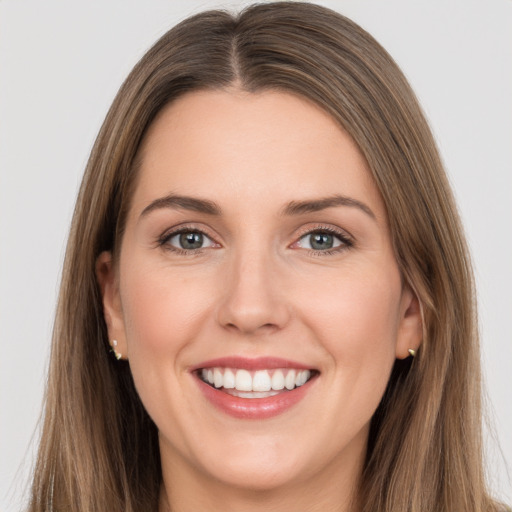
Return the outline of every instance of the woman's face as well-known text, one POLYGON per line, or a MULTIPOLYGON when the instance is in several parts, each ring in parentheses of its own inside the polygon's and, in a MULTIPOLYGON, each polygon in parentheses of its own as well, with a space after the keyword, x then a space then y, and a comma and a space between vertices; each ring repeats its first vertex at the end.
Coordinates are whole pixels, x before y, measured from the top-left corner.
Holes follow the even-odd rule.
POLYGON ((118 341, 117 349, 128 360, 140 398, 159 429, 164 474, 191 475, 197 478, 257 489, 319 481, 330 475, 349 479, 359 471, 364 456, 369 423, 385 389, 395 358, 407 357, 407 349, 417 347, 421 333, 417 302, 409 288, 403 286, 392 248, 384 205, 363 158, 353 141, 326 113, 306 100, 281 92, 247 93, 235 90, 189 93, 161 111, 144 140, 139 178, 132 200, 120 253, 119 268, 113 269, 109 254, 100 255, 97 272, 103 288, 106 320, 111 338, 118 341))

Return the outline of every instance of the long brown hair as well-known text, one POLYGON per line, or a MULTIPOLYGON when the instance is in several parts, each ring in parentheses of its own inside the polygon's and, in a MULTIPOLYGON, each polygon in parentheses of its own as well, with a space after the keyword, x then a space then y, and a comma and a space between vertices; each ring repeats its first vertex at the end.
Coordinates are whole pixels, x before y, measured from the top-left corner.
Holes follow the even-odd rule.
POLYGON ((367 457, 361 481, 360 496, 362 510, 369 512, 482 512, 496 509, 485 490, 482 466, 479 353, 472 271, 457 211, 431 132, 414 95, 396 63, 370 35, 348 19, 324 7, 298 2, 278 2, 252 6, 235 16, 222 11, 205 12, 185 20, 163 36, 138 63, 121 87, 96 140, 80 189, 67 248, 54 331, 43 431, 33 485, 30 511, 82 511, 91 510, 136 511, 157 510, 161 475, 156 427, 146 413, 136 392, 127 362, 118 362, 111 356, 94 265, 102 250, 118 250, 138 168, 138 149, 149 125, 163 107, 186 92, 202 89, 220 89, 235 85, 247 91, 285 90, 307 98, 322 107, 352 136, 366 159, 386 205, 397 262, 403 276, 417 294, 422 306, 424 331, 423 342, 414 361, 397 361, 384 397, 372 421, 367 457))

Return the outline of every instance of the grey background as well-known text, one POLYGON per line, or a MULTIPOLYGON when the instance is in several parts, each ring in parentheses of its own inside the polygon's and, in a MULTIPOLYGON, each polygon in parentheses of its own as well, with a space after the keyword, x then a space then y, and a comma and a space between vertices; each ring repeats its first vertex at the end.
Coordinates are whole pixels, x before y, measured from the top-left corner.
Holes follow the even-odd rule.
MULTIPOLYGON (((140 56, 163 32, 188 15, 210 7, 239 7, 248 3, 185 0, 105 1, 70 2, 63 0, 0 0, 0 511, 17 511, 28 494, 24 486, 31 467, 36 444, 32 441, 40 411, 61 262, 77 189, 94 137, 121 82, 140 56)), ((485 430, 490 481, 496 494, 512 503, 512 489, 509 472, 512 461, 512 292, 512 0, 335 0, 318 2, 346 14, 372 33, 398 61, 413 85, 431 123, 457 197, 474 258, 481 318, 482 350, 490 427, 485 430)))

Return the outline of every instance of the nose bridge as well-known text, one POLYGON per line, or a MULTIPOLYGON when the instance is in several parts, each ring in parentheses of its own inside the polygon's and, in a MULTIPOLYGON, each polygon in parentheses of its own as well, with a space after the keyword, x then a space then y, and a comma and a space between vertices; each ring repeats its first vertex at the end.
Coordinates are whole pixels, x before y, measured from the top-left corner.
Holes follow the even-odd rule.
POLYGON ((234 251, 230 259, 229 278, 226 283, 225 295, 219 310, 219 321, 225 327, 248 334, 267 333, 281 328, 287 323, 289 315, 289 309, 280 286, 280 274, 277 267, 278 263, 271 250, 263 248, 257 244, 251 244, 234 251))

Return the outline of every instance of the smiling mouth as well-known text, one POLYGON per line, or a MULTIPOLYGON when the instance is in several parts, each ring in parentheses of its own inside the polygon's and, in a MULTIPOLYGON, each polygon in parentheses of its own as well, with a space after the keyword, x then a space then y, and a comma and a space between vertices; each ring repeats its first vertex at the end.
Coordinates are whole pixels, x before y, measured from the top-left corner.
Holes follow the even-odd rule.
POLYGON ((287 368, 265 369, 250 371, 246 369, 242 369, 219 367, 197 369, 197 376, 204 382, 214 388, 236 397, 245 398, 266 398, 281 394, 295 389, 302 386, 319 373, 315 370, 287 368))

